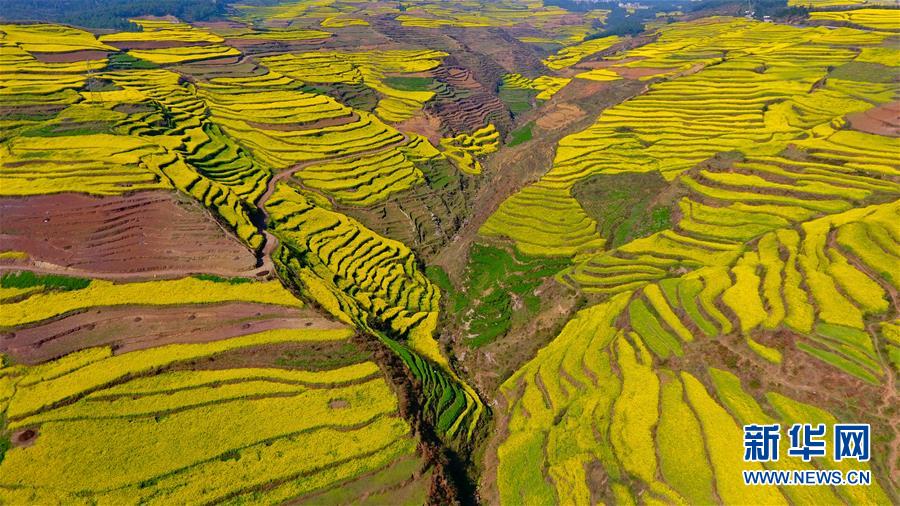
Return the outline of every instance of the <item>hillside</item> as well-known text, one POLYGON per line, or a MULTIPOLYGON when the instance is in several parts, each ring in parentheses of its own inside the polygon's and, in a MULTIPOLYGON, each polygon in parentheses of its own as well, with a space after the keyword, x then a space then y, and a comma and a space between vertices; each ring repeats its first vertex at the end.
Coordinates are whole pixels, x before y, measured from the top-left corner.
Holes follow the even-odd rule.
POLYGON ((34 10, 34 23, 21 1, 0 25, 0 502, 4 504, 865 504, 900 503, 900 318, 900 5, 836 0, 764 5, 746 16, 744 3, 663 1, 652 5, 510 0, 493 2, 290 0, 242 3, 119 2, 102 14, 62 2, 34 10), (872 476, 869 485, 746 485, 741 475, 747 471, 837 471, 872 476), (825 423, 830 454, 809 461, 790 453, 789 426, 825 423), (871 459, 832 459, 838 423, 870 425, 871 459), (779 424, 781 460, 747 461, 745 425, 779 424))

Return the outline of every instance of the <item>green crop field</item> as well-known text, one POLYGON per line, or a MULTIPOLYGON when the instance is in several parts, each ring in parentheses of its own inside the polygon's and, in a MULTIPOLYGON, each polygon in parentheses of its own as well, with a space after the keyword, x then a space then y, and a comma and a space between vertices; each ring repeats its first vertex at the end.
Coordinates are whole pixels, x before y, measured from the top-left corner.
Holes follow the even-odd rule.
POLYGON ((900 503, 900 78, 900 8, 895 0, 803 0, 623 3, 547 0, 365 2, 361 0, 35 2, 9 0, 0 13, 0 504, 449 505, 887 505, 900 503), (839 424, 865 424, 869 432, 838 459, 839 424), (780 439, 765 440, 771 458, 750 458, 756 426, 776 426, 780 439), (749 477, 792 476, 795 482, 749 483, 749 477), (817 437, 828 450, 806 459, 817 437), (801 440, 793 424, 811 424, 801 440))

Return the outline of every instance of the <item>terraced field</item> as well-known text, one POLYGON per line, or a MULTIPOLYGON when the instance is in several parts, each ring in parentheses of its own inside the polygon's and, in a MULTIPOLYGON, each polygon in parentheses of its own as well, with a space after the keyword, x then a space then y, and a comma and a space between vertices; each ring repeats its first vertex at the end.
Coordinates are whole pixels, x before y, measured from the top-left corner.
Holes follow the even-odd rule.
POLYGON ((864 8, 863 9, 835 12, 813 12, 810 17, 812 20, 821 21, 837 22, 843 24, 855 25, 866 28, 870 28, 894 32, 900 31, 900 20, 898 20, 896 11, 892 9, 864 8))
POLYGON ((400 356, 423 385, 427 397, 425 408, 437 422, 436 429, 450 437, 461 431, 470 437, 479 422, 483 406, 476 393, 456 376, 433 336, 437 324, 439 292, 416 267, 414 256, 405 245, 378 236, 354 220, 311 204, 298 190, 280 184, 266 207, 282 245, 275 253, 275 261, 282 275, 338 319, 365 329, 377 336, 400 356))
POLYGON ((895 504, 899 501, 900 424, 897 389, 900 366, 900 133, 896 5, 889 2, 815 1, 759 7, 772 23, 744 16, 745 4, 586 5, 538 0, 370 2, 348 0, 227 3, 219 13, 192 22, 161 11, 127 15, 114 29, 3 21, 0 34, 0 504, 895 504), (871 460, 787 457, 788 437, 782 437, 778 462, 744 462, 743 425, 838 422, 871 424, 871 460), (740 470, 850 471, 872 471, 870 486, 746 486, 740 470))
MULTIPOLYGON (((748 423, 794 423, 803 417, 828 422, 847 415, 866 418, 890 435, 881 450, 896 456, 896 421, 889 406, 895 402, 896 344, 882 333, 897 316, 898 229, 897 145, 887 123, 862 131, 849 128, 848 118, 882 117, 897 92, 896 84, 858 71, 867 59, 876 65, 896 65, 896 51, 884 49, 887 33, 845 29, 797 28, 726 19, 711 19, 662 27, 658 40, 609 58, 609 65, 588 72, 616 79, 656 79, 647 93, 603 112, 592 127, 561 140, 552 170, 502 204, 480 229, 482 236, 511 239, 520 252, 552 258, 575 258, 574 266, 562 268, 556 278, 598 301, 581 310, 546 347, 504 381, 501 422, 507 434, 497 437, 496 499, 503 503, 649 502, 684 503, 890 503, 897 487, 888 476, 869 489, 746 487, 733 469, 751 469, 741 458, 740 427, 748 423), (586 190, 648 172, 663 176, 649 202, 626 187, 596 198, 586 190), (671 226, 621 242, 653 210, 671 215, 671 226), (861 407, 850 408, 838 392, 867 392, 861 407), (630 216, 613 206, 646 201, 630 216), (842 387, 824 393, 815 377, 842 387)), ((765 469, 801 469, 810 464, 783 458, 765 469)), ((820 462, 826 469, 843 463, 820 462)))
MULTIPOLYGON (((408 423, 397 416, 397 400, 374 363, 365 361, 334 368, 315 370, 230 366, 212 361, 240 349, 282 343, 331 343, 347 339, 352 332, 346 329, 273 331, 202 344, 176 344, 115 355, 109 347, 92 348, 35 367, 4 367, 6 422, 17 441, 30 444, 8 451, 2 464, 4 471, 0 492, 8 502, 29 502, 78 498, 114 502, 140 500, 161 502, 240 501, 267 503, 325 492, 368 473, 384 474, 384 491, 413 478, 420 464, 408 423), (290 414, 301 408, 305 417, 290 414), (222 419, 229 420, 227 428, 220 425, 222 419)), ((419 484, 418 497, 424 497, 425 489, 419 484)))
POLYGON ((510 198, 481 230, 487 236, 501 235, 514 239, 523 252, 562 256, 597 248, 599 241, 593 219, 580 210, 570 193, 574 184, 598 173, 608 174, 657 170, 670 180, 696 164, 716 154, 753 148, 754 153, 776 155, 817 125, 823 128, 846 114, 868 109, 872 102, 890 102, 890 84, 829 78, 821 88, 816 84, 828 76, 829 69, 850 63, 856 55, 846 44, 880 44, 885 35, 849 30, 840 38, 837 30, 800 29, 775 25, 758 25, 741 20, 715 19, 696 23, 667 25, 657 41, 624 53, 622 59, 639 58, 610 68, 616 72, 634 68, 655 68, 662 75, 693 74, 653 85, 648 93, 605 111, 592 127, 561 140, 552 169, 537 183, 510 198), (725 49, 732 55, 724 62, 719 55, 725 49), (702 29, 703 38, 693 38, 702 29), (831 108, 821 108, 826 101, 831 108))
POLYGON ((545 65, 552 70, 558 70, 569 67, 578 63, 587 56, 600 52, 616 44, 620 39, 616 36, 609 36, 595 39, 561 49, 559 52, 551 56, 544 61, 545 65))
MULTIPOLYGON (((741 463, 740 425, 769 417, 762 412, 776 412, 781 423, 790 423, 803 413, 814 413, 816 420, 834 420, 828 412, 775 392, 765 392, 766 410, 743 389, 746 383, 732 373, 712 367, 676 373, 667 362, 699 352, 700 341, 730 337, 727 354, 747 355, 750 382, 757 385, 780 381, 763 375, 774 367, 784 371, 804 359, 784 353, 787 342, 769 333, 783 326, 794 336, 796 348, 865 383, 880 387, 892 373, 877 349, 878 337, 866 333, 863 317, 886 317, 891 304, 887 289, 895 294, 896 243, 879 246, 870 238, 896 234, 897 203, 860 208, 803 224, 804 238, 788 227, 760 236, 757 244, 724 267, 707 267, 618 294, 579 313, 549 346, 505 382, 502 389, 508 401, 508 436, 499 447, 498 485, 501 501, 515 502, 525 497, 582 502, 598 493, 585 470, 593 461, 602 466, 611 483, 604 493, 625 501, 642 490, 664 501, 704 502, 716 491, 723 502, 755 501, 770 503, 791 501, 820 502, 836 501, 833 490, 817 488, 747 489, 730 470, 753 463, 741 463), (525 481, 533 487, 522 490, 523 477, 548 473, 553 483, 533 478, 525 481), (787 251, 787 261, 781 260, 778 250, 787 251), (684 451, 697 457, 685 461, 684 451), (808 288, 797 286, 803 278, 808 288)), ((870 503, 890 502, 880 485, 864 489, 837 489, 843 501, 870 503)), ((775 468, 801 468, 801 461, 781 462, 775 468)), ((715 364, 724 358, 707 356, 715 364)))
MULTIPOLYGON (((478 425, 484 408, 476 393, 458 377, 432 337, 439 295, 418 272, 410 250, 349 221, 350 229, 397 251, 397 260, 383 258, 354 272, 376 274, 398 260, 411 284, 396 285, 397 273, 378 278, 369 296, 344 283, 328 291, 304 291, 306 297, 345 324, 307 308, 274 278, 276 266, 291 289, 306 290, 301 270, 283 270, 297 240, 286 233, 265 231, 266 204, 288 188, 281 181, 293 175, 317 206, 315 216, 346 217, 328 210, 334 203, 363 207, 384 202, 395 194, 459 178, 434 172, 454 170, 451 160, 421 135, 400 133, 369 112, 348 107, 312 87, 320 81, 275 73, 288 64, 271 60, 272 70, 189 82, 180 71, 155 67, 237 55, 215 31, 175 22, 138 20, 145 31, 105 35, 102 42, 87 32, 43 26, 3 29, 4 57, 11 79, 4 83, 5 110, 3 154, 3 335, 4 433, 13 447, 4 453, 3 502, 73 501, 254 502, 352 500, 423 502, 428 494, 448 493, 443 469, 436 471, 434 442, 421 439, 419 423, 433 424, 442 439, 464 443, 478 425), (388 379, 369 346, 357 341, 353 327, 378 336, 400 359, 388 379), (233 434, 209 445, 208 436, 223 418, 231 420, 233 434), (34 54, 66 51, 72 61, 43 63, 34 54), (348 297, 350 319, 327 305, 333 297, 348 297), (420 415, 411 413, 413 392, 429 402, 420 415), (418 378, 419 390, 406 392, 404 372, 418 378), (93 443, 70 438, 86 430, 97 435, 93 443), (180 452, 186 436, 198 445, 190 453, 180 452), (307 416, 297 417, 287 401, 303 407, 307 416), (101 471, 92 465, 101 454, 107 464, 101 471), (85 450, 69 458, 71 442, 85 450), (97 401, 106 403, 113 412, 96 411, 97 401), (287 417, 269 417, 275 407, 287 417), (143 425, 143 437, 128 428, 143 425)), ((409 66, 410 51, 349 61, 377 84, 404 68, 418 73, 438 65, 421 52, 423 62, 409 66)), ((376 111, 419 110, 432 95, 401 94, 381 101, 376 111)), ((477 144, 461 139, 452 149, 482 156, 492 141, 477 132, 477 144)), ((335 249, 342 238, 315 233, 317 248, 335 249)), ((340 277, 345 268, 326 263, 340 277)))
POLYGON ((399 122, 410 118, 415 111, 422 108, 423 104, 433 97, 435 93, 428 91, 413 91, 395 88, 385 82, 387 74, 415 74, 435 69, 446 54, 438 51, 384 51, 386 52, 333 53, 321 52, 274 56, 262 60, 272 70, 306 83, 331 83, 364 84, 382 96, 374 112, 382 119, 389 122, 399 122))

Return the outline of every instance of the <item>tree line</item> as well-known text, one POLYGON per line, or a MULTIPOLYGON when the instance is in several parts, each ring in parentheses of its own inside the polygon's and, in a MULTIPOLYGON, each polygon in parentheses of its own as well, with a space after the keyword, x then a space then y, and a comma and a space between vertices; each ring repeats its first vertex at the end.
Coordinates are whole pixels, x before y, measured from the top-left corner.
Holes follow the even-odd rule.
POLYGON ((0 18, 5 21, 34 21, 58 23, 94 29, 109 29, 131 31, 138 31, 141 27, 128 21, 128 18, 147 15, 160 16, 172 15, 184 21, 205 21, 225 17, 226 2, 222 0, 4 0, 0 18))

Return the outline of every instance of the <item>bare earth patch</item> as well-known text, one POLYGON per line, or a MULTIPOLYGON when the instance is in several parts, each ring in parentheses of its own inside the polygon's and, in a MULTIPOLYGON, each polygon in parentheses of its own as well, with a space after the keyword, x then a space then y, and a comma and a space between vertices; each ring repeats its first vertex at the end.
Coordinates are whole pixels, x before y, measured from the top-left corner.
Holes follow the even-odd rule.
POLYGON ((865 111, 848 115, 847 118, 854 129, 871 134, 882 135, 894 137, 900 137, 900 101, 894 101, 865 111))
POLYGON ((177 343, 191 343, 208 342, 276 329, 327 329, 340 328, 341 324, 324 318, 313 310, 251 303, 224 303, 226 304, 147 307, 129 306, 93 309, 39 325, 0 333, 0 352, 9 354, 18 362, 29 364, 38 363, 89 347, 113 345, 118 353, 177 343))
POLYGON ((418 113, 406 121, 397 124, 396 128, 401 131, 417 133, 426 137, 433 144, 438 145, 442 136, 440 129, 441 125, 440 119, 425 112, 418 113))
POLYGON ((31 52, 32 56, 39 61, 47 63, 68 63, 81 61, 98 60, 106 58, 110 52, 98 50, 80 50, 78 51, 49 53, 37 52, 31 52))
POLYGON ((235 238, 225 232, 198 203, 165 191, 150 191, 123 196, 97 197, 80 194, 65 194, 0 198, 0 243, 5 250, 24 251, 34 260, 64 267, 106 273, 136 273, 169 269, 193 270, 197 272, 240 271, 252 269, 256 264, 256 257, 235 238))

